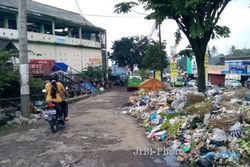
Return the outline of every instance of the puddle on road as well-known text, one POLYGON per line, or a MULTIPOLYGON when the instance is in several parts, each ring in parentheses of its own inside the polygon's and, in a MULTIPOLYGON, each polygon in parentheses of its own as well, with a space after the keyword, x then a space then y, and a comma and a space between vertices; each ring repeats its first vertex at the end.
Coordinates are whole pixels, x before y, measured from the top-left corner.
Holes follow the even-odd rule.
POLYGON ((186 165, 182 164, 176 160, 176 156, 172 155, 165 156, 161 155, 159 155, 157 156, 152 158, 153 162, 156 164, 163 164, 169 167, 182 167, 186 165))
POLYGON ((164 156, 164 160, 166 164, 172 167, 180 167, 184 165, 182 164, 176 160, 176 156, 164 156))

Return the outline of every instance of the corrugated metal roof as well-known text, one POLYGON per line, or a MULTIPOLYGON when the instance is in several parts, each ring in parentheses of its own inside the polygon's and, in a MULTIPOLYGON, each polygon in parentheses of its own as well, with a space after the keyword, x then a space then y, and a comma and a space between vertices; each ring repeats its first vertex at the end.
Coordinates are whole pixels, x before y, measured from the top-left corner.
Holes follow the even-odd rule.
MULTIPOLYGON (((103 30, 102 28, 96 27, 90 22, 79 14, 69 11, 54 7, 50 6, 40 3, 29 0, 27 0, 27 11, 31 13, 41 14, 44 15, 52 17, 57 19, 67 21, 76 24, 84 26, 93 27, 103 30)), ((18 1, 20 0, 0 0, 0 8, 3 7, 13 8, 14 10, 18 11, 18 1)))

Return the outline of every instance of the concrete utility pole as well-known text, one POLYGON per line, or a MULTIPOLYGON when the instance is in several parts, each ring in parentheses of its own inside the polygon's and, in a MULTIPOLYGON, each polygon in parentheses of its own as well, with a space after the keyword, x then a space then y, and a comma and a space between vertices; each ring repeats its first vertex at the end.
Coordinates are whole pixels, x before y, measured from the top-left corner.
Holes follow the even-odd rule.
POLYGON ((28 46, 27 35, 27 17, 26 8, 27 0, 19 0, 18 21, 18 31, 19 45, 19 49, 20 69, 20 88, 21 108, 21 113, 26 116, 29 115, 30 111, 30 99, 29 80, 29 74, 28 57, 27 44, 28 46))
MULTIPOLYGON (((159 30, 159 40, 160 52, 160 54, 162 50, 162 46, 161 33, 161 22, 159 21, 157 21, 158 26, 159 30)), ((161 75, 160 73, 161 77, 161 81, 163 81, 164 63, 163 64, 164 60, 164 55, 161 55, 161 73, 160 71, 161 75)))

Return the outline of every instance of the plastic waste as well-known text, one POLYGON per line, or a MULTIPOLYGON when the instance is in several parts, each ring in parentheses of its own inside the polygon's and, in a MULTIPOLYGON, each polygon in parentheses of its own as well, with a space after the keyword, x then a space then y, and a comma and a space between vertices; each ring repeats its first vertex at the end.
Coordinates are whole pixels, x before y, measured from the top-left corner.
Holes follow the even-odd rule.
POLYGON ((180 147, 182 143, 180 141, 176 140, 174 140, 171 146, 171 149, 176 150, 180 147))
POLYGON ((182 151, 186 153, 190 151, 190 148, 188 147, 184 147, 183 146, 182 151))
POLYGON ((226 132, 223 130, 216 128, 214 129, 213 130, 213 135, 211 139, 212 140, 220 142, 221 141, 225 141, 223 142, 227 141, 227 139, 226 132))
POLYGON ((211 144, 217 146, 224 146, 226 143, 223 141, 210 140, 209 144, 211 144))
POLYGON ((241 136, 242 132, 241 122, 240 124, 240 122, 236 122, 234 125, 229 128, 230 134, 230 136, 235 137, 237 138, 241 136))
POLYGON ((151 113, 150 117, 150 121, 154 120, 155 118, 156 120, 157 114, 155 112, 153 113, 151 113))
POLYGON ((203 158, 209 158, 210 159, 214 157, 216 153, 214 152, 210 152, 206 153, 206 154, 201 157, 203 158))
POLYGON ((211 114, 205 114, 204 116, 204 120, 203 121, 205 125, 208 125, 209 124, 209 120, 211 116, 211 114))
POLYGON ((213 165, 213 161, 211 159, 207 158, 199 158, 198 162, 197 160, 197 165, 200 167, 212 167, 213 165))
POLYGON ((201 157, 204 158, 210 158, 208 159, 215 158, 231 158, 236 159, 240 158, 240 153, 238 152, 222 151, 224 152, 214 153, 216 152, 209 152, 203 156, 201 157))
POLYGON ((216 153, 215 155, 216 159, 217 157, 220 158, 228 158, 239 159, 240 157, 240 153, 239 152, 235 152, 223 151, 224 152, 216 153))
POLYGON ((167 136, 167 131, 165 130, 161 131, 160 131, 156 133, 155 132, 155 136, 158 136, 162 142, 163 141, 166 140, 167 136))

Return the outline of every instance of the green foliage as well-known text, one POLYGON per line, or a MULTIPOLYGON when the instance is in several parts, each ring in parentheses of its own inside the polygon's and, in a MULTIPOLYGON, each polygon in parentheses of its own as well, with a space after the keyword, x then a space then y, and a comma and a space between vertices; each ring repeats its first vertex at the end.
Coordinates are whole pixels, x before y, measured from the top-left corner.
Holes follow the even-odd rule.
POLYGON ((192 148, 196 148, 197 144, 192 138, 190 145, 192 148))
POLYGON ((134 68, 134 66, 142 67, 141 61, 145 54, 145 51, 147 47, 149 40, 145 37, 141 36, 141 37, 136 36, 134 37, 124 37, 119 40, 115 41, 112 47, 113 52, 112 53, 110 57, 111 60, 115 62, 118 66, 122 67, 127 66, 129 67, 132 72, 134 68))
POLYGON ((20 92, 15 90, 18 88, 19 88, 19 79, 18 70, 13 68, 12 59, 16 57, 17 57, 17 52, 15 51, 0 50, 0 98, 12 97, 15 96, 15 97, 19 96, 20 92))
POLYGON ((234 51, 235 53, 236 47, 237 46, 232 45, 229 50, 231 56, 232 54, 233 56, 234 51))
MULTIPOLYGON (((1 101, 0 102, 2 107, 6 107, 10 105, 16 105, 19 103, 20 91, 20 80, 19 69, 13 66, 13 62, 12 60, 17 57, 17 53, 16 51, 12 51, 0 50, 0 99, 6 99, 1 101), (12 100, 5 100, 9 98, 16 98, 12 100)), ((40 79, 34 78, 30 78, 29 82, 30 86, 30 92, 31 96, 39 94, 41 94, 41 90, 44 88, 44 84, 46 84, 40 79)))
POLYGON ((20 96, 20 88, 19 75, 18 70, 16 70, 6 69, 5 73, 0 72, 0 98, 18 97, 20 96))
POLYGON ((210 51, 213 56, 217 56, 215 55, 219 52, 218 51, 216 46, 212 46, 211 50, 210 51))
POLYGON ((89 67, 88 66, 87 71, 84 71, 80 74, 83 76, 88 78, 89 80, 94 81, 98 81, 102 80, 106 72, 107 71, 103 70, 101 66, 96 66, 98 67, 89 67))
POLYGON ((172 137, 175 137, 180 134, 182 125, 182 122, 180 121, 176 121, 175 123, 171 124, 170 125, 167 130, 169 135, 172 137))
POLYGON ((224 26, 215 25, 214 28, 214 32, 212 34, 212 39, 223 37, 225 38, 229 37, 230 31, 230 29, 228 27, 224 26))
POLYGON ((30 91, 31 95, 34 95, 41 94, 41 92, 45 85, 45 83, 42 79, 38 78, 34 78, 30 77, 29 83, 30 87, 30 91))
POLYGON ((190 37, 194 39, 196 38, 200 39, 204 38, 204 29, 203 29, 201 24, 199 20, 196 20, 198 21, 192 23, 190 29, 190 37))
POLYGON ((243 149, 245 151, 246 151, 247 154, 250 155, 250 141, 249 140, 245 140, 241 139, 239 140, 240 148, 243 149))
POLYGON ((164 129, 168 129, 171 125, 169 121, 171 121, 169 120, 175 117, 183 116, 185 114, 183 112, 179 112, 171 113, 168 114, 164 112, 161 112, 160 115, 161 117, 165 117, 166 119, 164 123, 162 124, 161 129, 163 130, 164 129))
POLYGON ((182 38, 180 31, 180 29, 179 29, 175 32, 174 36, 175 34, 175 44, 178 45, 182 38))
MULTIPOLYGON (((219 36, 224 36, 230 32, 228 28, 219 26, 216 26, 221 13, 230 0, 167 0, 163 1, 153 0, 139 0, 144 6, 146 10, 151 10, 152 12, 148 18, 155 19, 160 18, 158 17, 164 18, 168 18, 172 19, 176 21, 180 29, 189 37, 194 38, 192 39, 199 38, 199 39, 203 38, 209 34, 213 33, 219 36), (213 32, 213 28, 215 31, 213 32)), ((129 12, 129 10, 124 11, 122 12, 129 12)), ((132 5, 129 7, 133 7, 132 5)))
POLYGON ((8 50, 0 50, 0 74, 4 74, 6 71, 7 69, 7 71, 13 69, 13 66, 12 59, 17 57, 17 52, 14 50, 6 51, 8 50))
POLYGON ((145 80, 149 78, 150 76, 150 71, 146 69, 141 69, 137 71, 136 70, 135 75, 138 75, 142 77, 142 80, 145 80))
POLYGON ((250 49, 245 49, 247 48, 241 49, 236 48, 236 46, 232 45, 229 49, 229 55, 232 56, 249 56, 250 54, 250 49))
MULTIPOLYGON (((151 12, 146 18, 149 19, 153 19, 161 22, 165 19, 170 19, 174 20, 177 24, 179 28, 186 36, 189 41, 192 48, 194 52, 195 57, 197 61, 198 73, 198 91, 201 92, 205 91, 206 87, 205 88, 204 58, 208 43, 211 38, 228 37, 230 32, 229 27, 221 26, 217 25, 219 19, 222 13, 230 0, 166 0, 162 1, 156 0, 137 0, 144 5, 144 9, 151 12)), ((132 10, 130 9, 136 5, 138 5, 131 2, 128 2, 124 4, 120 3, 120 6, 116 7, 117 8, 116 12, 126 13, 132 10), (126 7, 122 8, 121 5, 126 5, 126 7), (122 9, 124 10, 117 10, 122 9)), ((177 44, 180 38, 180 34, 178 32, 174 35, 178 38, 176 42, 177 44)))
POLYGON ((146 54, 144 58, 143 56, 142 63, 144 68, 152 69, 157 70, 161 70, 161 69, 163 65, 163 68, 168 66, 169 63, 168 62, 166 56, 166 52, 164 51, 165 47, 165 43, 162 43, 162 45, 160 48, 160 44, 158 42, 152 41, 149 45, 146 51, 146 54))
POLYGON ((193 58, 194 54, 193 50, 189 44, 185 49, 181 50, 178 54, 178 56, 184 57, 185 56, 192 58, 193 58))
POLYGON ((130 1, 132 2, 122 2, 120 3, 115 5, 116 10, 114 12, 119 14, 122 13, 130 12, 132 7, 136 6, 137 5, 139 4, 134 2, 130 1))

